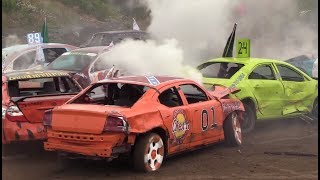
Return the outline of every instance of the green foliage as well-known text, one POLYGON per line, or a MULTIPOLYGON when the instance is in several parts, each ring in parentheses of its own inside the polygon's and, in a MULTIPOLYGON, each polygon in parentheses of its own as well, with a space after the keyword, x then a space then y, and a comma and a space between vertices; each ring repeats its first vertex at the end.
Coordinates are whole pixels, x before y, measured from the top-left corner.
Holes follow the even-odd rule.
POLYGON ((17 2, 18 4, 18 0, 2 0, 2 10, 7 12, 16 10, 18 7, 17 2))
POLYGON ((109 17, 113 17, 117 15, 117 13, 114 6, 112 4, 105 0, 58 0, 67 6, 72 7, 77 7, 81 11, 84 13, 92 15, 98 19, 99 20, 104 20, 104 19, 109 17))

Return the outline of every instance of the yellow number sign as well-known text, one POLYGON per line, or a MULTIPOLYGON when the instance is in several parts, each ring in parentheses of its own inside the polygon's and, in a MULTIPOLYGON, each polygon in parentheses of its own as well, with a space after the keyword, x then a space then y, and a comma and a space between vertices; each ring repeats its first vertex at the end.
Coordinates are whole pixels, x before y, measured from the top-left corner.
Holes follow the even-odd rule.
POLYGON ((239 58, 249 58, 250 56, 250 39, 237 39, 236 44, 236 57, 239 58))

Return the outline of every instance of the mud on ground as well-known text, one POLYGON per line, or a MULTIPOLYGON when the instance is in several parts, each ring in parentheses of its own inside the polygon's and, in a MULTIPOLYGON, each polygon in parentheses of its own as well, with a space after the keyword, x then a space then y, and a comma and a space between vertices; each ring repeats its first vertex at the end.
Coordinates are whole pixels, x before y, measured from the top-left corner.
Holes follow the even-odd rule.
POLYGON ((57 169, 56 154, 49 152, 44 152, 40 144, 35 143, 14 146, 4 149, 10 155, 2 156, 2 179, 7 180, 14 180, 43 179, 50 180, 57 179, 80 180, 92 179, 90 180, 115 179, 164 179, 166 180, 173 179, 251 179, 255 180, 262 179, 318 179, 318 124, 310 124, 304 121, 297 119, 290 119, 286 120, 274 120, 258 123, 255 131, 245 136, 243 146, 234 148, 227 147, 222 143, 213 145, 200 150, 184 153, 167 159, 158 172, 148 174, 136 173, 127 162, 125 159, 115 160, 109 163, 102 161, 74 160, 70 164, 66 164, 64 169, 57 169), (288 152, 305 153, 316 156, 286 155, 265 154, 265 152, 288 152))

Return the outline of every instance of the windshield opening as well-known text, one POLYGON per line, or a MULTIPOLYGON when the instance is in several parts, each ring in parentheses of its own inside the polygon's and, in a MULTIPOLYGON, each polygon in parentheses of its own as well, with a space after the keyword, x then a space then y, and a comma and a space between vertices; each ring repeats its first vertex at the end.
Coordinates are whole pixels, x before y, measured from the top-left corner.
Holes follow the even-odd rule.
POLYGON ((150 87, 141 85, 125 83, 106 83, 102 84, 97 84, 93 86, 89 89, 82 95, 76 99, 69 103, 80 104, 87 104, 110 105, 114 105, 124 107, 132 107, 143 95, 150 87))
POLYGON ((79 87, 75 85, 74 81, 72 80, 68 77, 54 77, 52 78, 27 79, 10 81, 8 83, 8 88, 9 96, 12 97, 20 97, 31 96, 55 94, 60 95, 58 94, 63 94, 76 93, 80 92, 80 88, 79 87))
POLYGON ((93 53, 79 53, 77 52, 71 53, 68 52, 63 54, 46 67, 48 68, 46 69, 56 70, 60 70, 77 71, 81 71, 84 69, 96 58, 97 54, 93 53))
POLYGON ((229 79, 244 66, 243 64, 226 62, 209 62, 205 63, 198 68, 204 77, 209 78, 218 78, 229 79))

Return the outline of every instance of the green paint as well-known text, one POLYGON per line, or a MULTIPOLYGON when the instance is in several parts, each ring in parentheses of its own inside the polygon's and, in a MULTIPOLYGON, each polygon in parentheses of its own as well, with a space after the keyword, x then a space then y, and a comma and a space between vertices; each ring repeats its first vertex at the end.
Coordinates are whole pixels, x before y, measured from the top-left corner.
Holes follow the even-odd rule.
POLYGON ((48 28, 47 23, 45 18, 45 21, 42 27, 42 29, 41 34, 43 39, 43 43, 49 43, 48 30, 48 28))
MULTIPOLYGON (((242 90, 229 96, 240 99, 250 98, 254 102, 257 109, 256 113, 258 120, 279 118, 296 116, 305 113, 311 112, 314 100, 318 97, 318 89, 317 87, 318 81, 311 78, 306 74, 294 66, 282 61, 269 59, 249 58, 218 58, 207 61, 211 63, 234 63, 243 64, 244 66, 239 70, 229 79, 221 78, 215 78, 203 77, 203 83, 208 87, 215 85, 222 85, 228 87, 234 87, 242 90), (297 81, 286 81, 282 79, 281 74, 276 65, 278 64, 284 65, 287 67, 295 71, 304 76, 304 81, 299 82, 297 81), (249 78, 254 69, 263 65, 267 65, 274 75, 274 79, 261 79, 265 77, 253 79, 255 78, 249 78)), ((203 63, 197 67, 201 71, 205 63, 203 63)), ((214 69, 217 71, 220 69, 214 69)))
POLYGON ((242 38, 244 39, 237 39, 236 44, 236 57, 239 58, 246 58, 250 57, 250 39, 246 39, 242 38))

